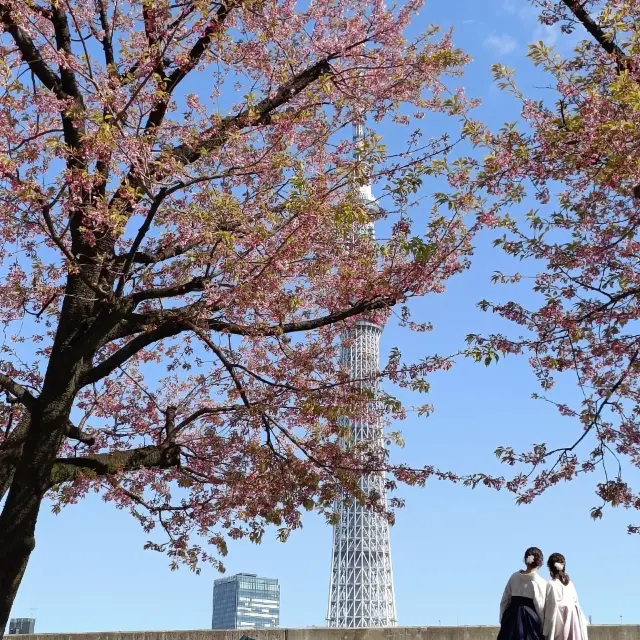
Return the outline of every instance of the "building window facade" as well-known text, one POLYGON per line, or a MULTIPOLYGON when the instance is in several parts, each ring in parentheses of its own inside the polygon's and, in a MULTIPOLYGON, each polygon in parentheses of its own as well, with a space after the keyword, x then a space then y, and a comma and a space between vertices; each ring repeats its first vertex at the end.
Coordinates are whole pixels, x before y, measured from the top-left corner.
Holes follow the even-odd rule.
POLYGON ((280 587, 277 579, 263 578, 253 574, 238 574, 214 581, 213 602, 212 629, 252 629, 273 628, 279 626, 280 595, 280 587))
POLYGON ((9 627, 9 635, 27 635, 34 634, 35 630, 35 618, 14 618, 10 620, 9 627))

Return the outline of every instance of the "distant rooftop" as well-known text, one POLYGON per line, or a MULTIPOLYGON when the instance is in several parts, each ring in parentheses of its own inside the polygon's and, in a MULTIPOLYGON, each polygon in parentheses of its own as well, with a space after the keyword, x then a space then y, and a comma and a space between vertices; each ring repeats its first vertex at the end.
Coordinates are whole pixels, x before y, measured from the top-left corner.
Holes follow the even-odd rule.
POLYGON ((250 573, 239 573, 219 578, 214 580, 214 584, 234 581, 240 578, 254 578, 266 582, 277 583, 279 579, 275 578, 261 577, 256 574, 250 573))

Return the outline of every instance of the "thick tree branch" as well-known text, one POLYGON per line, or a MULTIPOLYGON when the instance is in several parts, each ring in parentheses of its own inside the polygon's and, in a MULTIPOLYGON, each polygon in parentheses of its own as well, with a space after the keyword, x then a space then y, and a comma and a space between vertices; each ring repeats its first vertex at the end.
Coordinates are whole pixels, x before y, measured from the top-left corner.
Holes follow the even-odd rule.
POLYGON ((4 441, 0 445, 0 501, 4 497, 11 484, 17 463, 21 454, 24 441, 30 425, 30 414, 25 412, 16 426, 4 441))
POLYGON ((120 295, 124 288, 129 271, 135 255, 151 226, 154 218, 158 210, 166 197, 168 190, 163 186, 155 197, 151 206, 135 238, 129 253, 126 258, 116 291, 116 295, 120 295))
MULTIPOLYGON (((25 414, 25 417, 19 422, 14 431, 11 432, 10 437, 5 440, 0 446, 0 453, 12 450, 16 451, 24 442, 28 428, 30 419, 29 414, 25 414)), ((65 430, 67 438, 78 441, 91 447, 95 442, 95 438, 87 434, 69 420, 65 430)))
POLYGON ((180 297, 191 293, 204 291, 206 283, 211 280, 201 276, 197 276, 186 282, 164 287, 160 287, 141 291, 134 293, 129 297, 136 305, 145 300, 180 297))
POLYGON ((221 28, 232 9, 239 4, 239 0, 222 0, 217 11, 207 27, 204 34, 193 46, 189 54, 189 60, 188 64, 181 65, 164 80, 164 92, 167 97, 156 105, 150 114, 144 129, 148 132, 158 127, 164 120, 171 96, 176 88, 184 79, 198 64, 209 47, 216 33, 219 33, 221 28))
MULTIPOLYGON (((66 64, 60 66, 60 77, 64 94, 74 99, 76 114, 63 113, 62 118, 65 140, 72 149, 78 149, 81 145, 84 132, 84 124, 76 124, 76 120, 82 121, 85 109, 83 97, 77 82, 75 72, 66 64)), ((71 45, 71 36, 66 11, 60 2, 53 2, 51 6, 52 18, 55 33, 57 49, 63 52, 70 59, 74 56, 71 45)), ((68 161, 69 166, 82 166, 82 162, 73 155, 68 161)))
POLYGON ((31 394, 31 392, 21 385, 17 383, 8 376, 0 373, 0 387, 11 394, 13 396, 30 411, 34 408, 37 402, 37 398, 31 394))
MULTIPOLYGON (((199 321, 201 326, 210 330, 233 335, 267 337, 313 330, 337 323, 357 315, 392 307, 399 301, 395 298, 383 297, 356 302, 351 307, 309 320, 304 320, 274 325, 246 325, 213 318, 208 320, 199 321)), ((189 319, 190 315, 199 310, 197 304, 189 307, 139 314, 132 314, 129 318, 130 322, 123 337, 143 331, 145 326, 157 326, 166 322, 180 322, 182 327, 181 331, 185 329, 184 321, 189 319)))
POLYGON ((622 291, 616 295, 611 295, 604 291, 600 291, 598 292, 608 296, 609 299, 605 302, 586 312, 577 318, 576 322, 581 323, 591 319, 599 314, 604 313, 616 305, 617 303, 630 297, 638 297, 640 294, 640 288, 636 287, 622 291))
POLYGON ((11 15, 10 10, 5 3, 0 3, 0 19, 14 40, 25 62, 44 86, 51 91, 60 99, 64 99, 68 97, 63 90, 61 80, 43 59, 33 41, 25 29, 15 23, 11 15))
POLYGON ((218 415, 224 413, 231 413, 246 409, 245 405, 230 405, 232 406, 210 407, 204 407, 199 409, 182 420, 175 428, 173 432, 174 434, 183 429, 202 417, 210 415, 218 415))
POLYGON ((41 16, 49 20, 51 20, 52 15, 50 10, 35 3, 29 3, 29 8, 41 16))
POLYGON ((82 477, 100 477, 121 474, 142 469, 167 469, 180 466, 180 447, 175 445, 167 446, 148 446, 130 450, 118 451, 75 458, 58 458, 53 466, 50 481, 50 487, 76 480, 82 477))
POLYGON ((174 323, 166 323, 140 334, 131 340, 124 346, 109 357, 94 367, 81 377, 80 382, 81 387, 95 383, 107 376, 123 364, 141 350, 160 340, 175 336, 186 329, 184 326, 174 323))
MULTIPOLYGON (((196 241, 183 245, 179 244, 160 250, 155 253, 151 253, 142 251, 133 252, 132 263, 144 265, 153 265, 183 255, 189 251, 201 245, 201 241, 196 241)), ((125 262, 129 256, 129 254, 115 256, 114 262, 117 264, 125 262)))
POLYGON ((180 65, 169 77, 168 91, 171 92, 184 78, 188 73, 196 67, 211 44, 215 35, 220 32, 220 29, 224 24, 231 11, 236 7, 242 4, 242 0, 222 0, 219 4, 218 9, 214 16, 207 26, 203 36, 198 39, 192 48, 189 54, 189 63, 186 65, 180 65))
MULTIPOLYGON (((154 180, 160 180, 165 174, 167 165, 173 162, 183 165, 192 164, 201 158, 204 153, 220 148, 234 131, 249 127, 269 124, 274 111, 294 98, 310 85, 324 75, 331 73, 330 61, 337 56, 332 55, 310 66, 279 87, 272 97, 264 99, 253 108, 245 110, 238 114, 224 119, 218 124, 203 133, 198 148, 194 149, 192 145, 179 145, 160 155, 155 164, 154 180)), ((131 190, 142 186, 142 180, 132 169, 112 199, 110 206, 111 208, 127 194, 129 198, 126 210, 130 210, 141 197, 141 193, 131 201, 131 190)))
POLYGON ((236 335, 257 336, 267 337, 313 330, 337 323, 357 315, 394 306, 398 300, 385 297, 359 302, 347 309, 309 320, 266 326, 250 326, 214 320, 206 322, 208 329, 236 335))
MULTIPOLYGON (((84 106, 82 96, 76 81, 74 72, 68 66, 62 66, 59 77, 44 60, 36 45, 27 32, 13 20, 10 10, 4 3, 0 3, 0 19, 16 43, 24 61, 44 86, 55 94, 57 98, 64 100, 73 99, 78 113, 72 114, 65 109, 61 113, 65 142, 73 149, 79 148, 84 131, 83 125, 78 126, 75 121, 84 111, 84 106)), ((71 38, 66 14, 60 3, 53 3, 49 17, 54 27, 57 49, 72 57, 71 38)), ((78 166, 82 164, 77 157, 72 156, 68 161, 69 166, 78 166)))
MULTIPOLYGON (((147 134, 158 128, 163 123, 170 100, 175 89, 182 81, 198 64, 211 43, 215 34, 219 32, 232 8, 238 4, 240 0, 223 0, 214 16, 206 29, 204 34, 195 44, 189 54, 189 63, 185 65, 180 65, 170 76, 166 76, 163 68, 164 60, 159 60, 152 71, 161 77, 163 82, 162 90, 166 97, 157 104, 150 113, 144 128, 147 134)), ((136 188, 142 185, 140 178, 132 168, 124 181, 121 188, 128 186, 136 188)), ((123 192, 119 189, 112 200, 111 205, 122 199, 123 192)), ((130 107, 130 101, 120 110, 117 119, 130 107)), ((147 29, 148 18, 150 9, 145 9, 145 29, 147 29)), ((133 203, 129 203, 126 210, 131 210, 133 203)), ((158 175, 162 174, 161 162, 158 171, 158 175)), ((150 41, 150 46, 153 47, 155 43, 150 41)), ((138 66, 137 62, 134 69, 138 66)))
POLYGON ((174 437, 174 433, 176 428, 176 422, 175 422, 177 410, 176 406, 168 406, 165 412, 165 429, 166 433, 167 441, 171 441, 174 437))
MULTIPOLYGON (((31 418, 30 414, 26 412, 7 438, 0 446, 0 501, 9 489, 14 476, 15 470, 23 450, 23 446, 30 426, 31 418)), ((77 440, 89 446, 95 444, 95 439, 82 432, 78 427, 69 422, 67 422, 66 434, 69 439, 77 440)))
MULTIPOLYGON (((187 308, 146 314, 132 314, 126 328, 127 334, 121 334, 120 337, 141 332, 119 350, 84 374, 81 379, 80 386, 92 384, 107 376, 141 350, 160 340, 172 337, 191 329, 191 322, 187 308), (145 330, 148 326, 153 328, 145 330)), ((362 301, 347 309, 309 320, 287 323, 280 325, 252 326, 211 319, 200 323, 201 328, 222 333, 244 336, 259 336, 266 337, 312 330, 340 322, 351 317, 376 310, 392 307, 398 301, 394 298, 378 298, 373 300, 362 301)))
MULTIPOLYGON (((73 53, 71 46, 71 36, 66 12, 62 7, 62 2, 52 2, 52 21, 54 28, 56 39, 56 43, 58 50, 64 51, 67 56, 72 57, 73 53)), ((75 74, 67 65, 61 66, 60 75, 63 90, 66 94, 76 99, 81 99, 81 93, 76 80, 75 74)))
POLYGON ((102 40, 102 44, 105 56, 105 61, 108 67, 113 66, 115 72, 115 57, 112 42, 112 36, 108 18, 105 0, 97 0, 97 4, 99 13, 101 27, 104 34, 102 40))
POLYGON ((600 25, 596 23, 586 10, 583 5, 579 0, 562 0, 567 7, 607 53, 615 57, 617 63, 620 69, 625 70, 631 70, 632 67, 631 62, 620 47, 616 45, 611 34, 605 32, 600 25))
POLYGON ((91 447, 95 442, 95 438, 85 433, 75 425, 69 421, 67 424, 66 434, 69 439, 76 440, 91 447))
POLYGON ((197 150, 187 145, 179 145, 170 152, 171 156, 181 164, 191 164, 201 158, 204 153, 219 148, 233 131, 249 127, 270 124, 272 115, 279 107, 289 102, 320 77, 331 74, 331 67, 330 62, 337 56, 333 55, 317 62, 295 76, 289 81, 280 86, 272 97, 263 99, 253 109, 242 111, 240 114, 223 119, 220 124, 204 132, 202 136, 202 142, 197 150))

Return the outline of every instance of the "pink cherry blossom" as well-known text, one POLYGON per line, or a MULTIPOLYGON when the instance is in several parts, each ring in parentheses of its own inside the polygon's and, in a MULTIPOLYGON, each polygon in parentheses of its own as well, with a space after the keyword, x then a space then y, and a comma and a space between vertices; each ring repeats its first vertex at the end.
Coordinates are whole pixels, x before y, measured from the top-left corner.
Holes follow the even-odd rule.
MULTIPOLYGON (((385 322, 391 307, 410 298, 443 291, 446 280, 467 267, 476 220, 466 226, 464 217, 475 205, 468 194, 421 214, 419 229, 403 214, 423 176, 436 170, 435 159, 445 160, 449 139, 432 131, 428 143, 410 129, 413 121, 432 111, 459 115, 474 104, 459 91, 449 92, 445 81, 468 61, 447 33, 440 37, 433 26, 412 42, 403 35, 421 3, 415 0, 395 9, 380 0, 337 0, 244 2, 71 0, 52 2, 0 1, 0 83, 0 261, 0 318, 6 338, 0 353, 3 427, 0 431, 0 498, 6 498, 0 519, 0 630, 4 625, 34 544, 35 527, 44 495, 53 498, 55 512, 93 490, 138 519, 151 538, 147 547, 168 553, 173 568, 182 562, 197 570, 201 560, 220 565, 229 538, 261 539, 267 526, 276 526, 281 540, 301 526, 301 511, 314 510, 333 520, 336 501, 350 495, 392 515, 376 496, 362 495, 357 483, 362 474, 387 471, 389 490, 398 482, 423 484, 429 476, 458 481, 454 473, 389 464, 386 452, 373 442, 344 449, 347 421, 403 417, 403 409, 388 394, 372 398, 366 385, 352 385, 339 359, 339 337, 360 318, 385 322), (356 161, 347 128, 363 113, 373 122, 403 122, 411 155, 392 155, 369 131, 356 161), (365 178, 385 197, 379 210, 364 209, 352 185, 365 178), (379 243, 357 230, 370 221, 389 225, 389 237, 379 243)), ((424 391, 424 376, 450 366, 451 360, 433 356, 409 366, 396 350, 379 376, 424 391)), ((429 328, 403 312, 403 326, 417 331, 429 328)))
MULTIPOLYGON (((560 413, 578 425, 574 439, 536 445, 532 451, 517 454, 511 447, 501 447, 496 454, 508 465, 525 464, 507 485, 522 502, 529 502, 557 483, 588 473, 599 473, 593 517, 601 517, 606 506, 640 509, 640 494, 629 485, 629 477, 640 464, 640 340, 637 329, 640 312, 639 230, 640 226, 640 164, 638 155, 640 123, 640 53, 637 47, 640 3, 623 0, 534 0, 544 24, 559 24, 566 34, 579 27, 584 37, 571 56, 564 58, 541 43, 530 46, 530 58, 548 74, 556 92, 553 101, 533 102, 520 93, 513 72, 498 64, 494 70, 499 83, 522 101, 522 125, 494 133, 471 121, 465 127, 474 133, 476 145, 490 152, 466 188, 477 196, 484 191, 481 217, 497 216, 505 233, 495 244, 525 264, 522 271, 537 270, 533 287, 540 304, 481 302, 481 307, 517 325, 520 335, 468 336, 470 356, 488 363, 502 354, 526 354, 543 391, 535 396, 554 404, 560 413), (580 399, 572 403, 558 394, 556 382, 570 375, 576 383, 580 399), (520 217, 515 213, 528 195, 535 195, 541 206, 520 217)), ((497 274, 496 282, 521 282, 520 274, 497 274)), ((637 533, 640 529, 632 524, 628 532, 637 533)))

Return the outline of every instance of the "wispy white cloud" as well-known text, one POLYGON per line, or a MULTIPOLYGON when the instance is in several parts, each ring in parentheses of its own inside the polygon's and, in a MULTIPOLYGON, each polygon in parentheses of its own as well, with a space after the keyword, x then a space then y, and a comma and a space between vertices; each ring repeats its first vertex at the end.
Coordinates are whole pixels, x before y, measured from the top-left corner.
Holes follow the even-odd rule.
POLYGON ((534 42, 542 41, 545 45, 550 46, 556 45, 560 32, 558 25, 538 25, 534 32, 534 42))
POLYGON ((501 55, 506 55, 514 51, 517 47, 517 43, 514 38, 507 34, 503 34, 501 35, 491 35, 485 39, 485 45, 501 55))
POLYGON ((502 5, 502 10, 507 13, 513 15, 517 15, 519 19, 525 22, 531 19, 536 19, 537 13, 536 9, 532 5, 526 4, 523 6, 521 0, 503 0, 502 5))
MULTIPOLYGON (((528 3, 524 6, 522 6, 514 0, 503 0, 502 4, 502 8, 505 12, 518 17, 518 18, 523 25, 534 26, 532 36, 534 42, 542 41, 546 46, 552 46, 560 42, 560 30, 559 25, 544 25, 539 23, 539 10, 534 6, 528 3)), ((563 34, 562 41, 567 40, 567 37, 563 34)))

